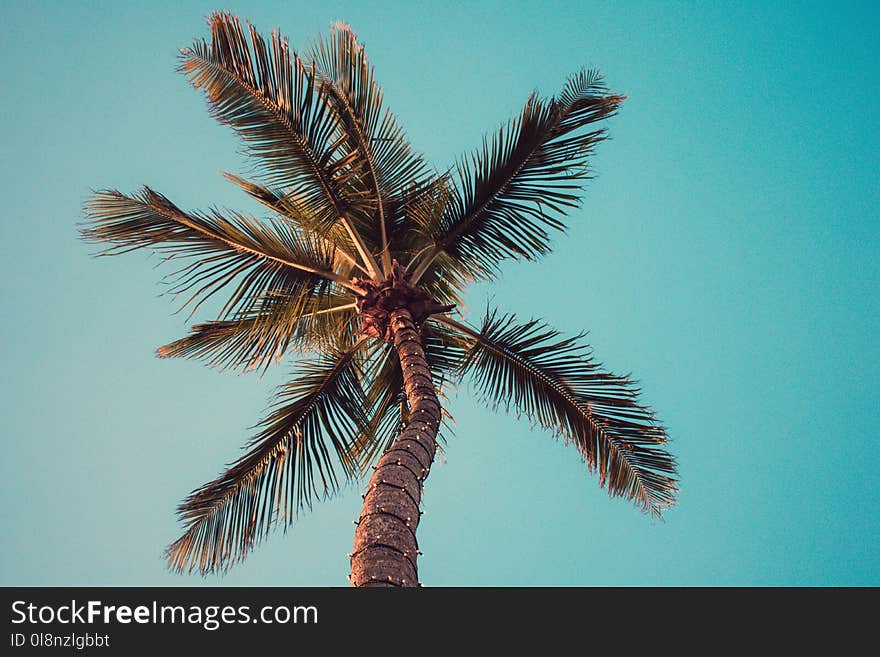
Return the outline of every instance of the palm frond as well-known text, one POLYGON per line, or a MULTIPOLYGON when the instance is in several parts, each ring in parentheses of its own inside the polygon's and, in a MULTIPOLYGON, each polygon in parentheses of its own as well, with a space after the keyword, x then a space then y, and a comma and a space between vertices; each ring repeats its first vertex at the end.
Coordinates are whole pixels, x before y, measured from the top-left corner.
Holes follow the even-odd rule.
POLYGON ((353 254, 357 252, 357 247, 353 243, 344 227, 338 223, 328 230, 321 227, 318 220, 296 193, 273 189, 254 181, 227 172, 223 174, 225 178, 237 186, 252 198, 269 209, 298 231, 305 233, 317 241, 323 242, 335 252, 334 270, 348 277, 355 267, 369 276, 369 272, 364 268, 353 254))
POLYGON ((280 290, 298 298, 323 297, 333 292, 336 286, 351 287, 347 280, 332 271, 334 256, 333 251, 281 224, 264 224, 234 212, 224 216, 216 211, 205 213, 186 213, 156 191, 146 186, 141 193, 129 196, 112 189, 96 192, 86 204, 87 221, 80 228, 85 241, 110 244, 101 255, 115 255, 142 248, 150 249, 166 255, 166 260, 182 259, 188 263, 170 275, 170 294, 185 296, 183 307, 193 304, 193 312, 207 299, 222 290, 232 288, 231 294, 220 312, 220 318, 230 319, 248 310, 263 297, 280 290))
POLYGON ((512 315, 500 315, 494 311, 487 313, 479 332, 442 316, 436 320, 460 331, 470 346, 462 371, 469 374, 485 400, 496 407, 512 409, 544 428, 555 432, 575 445, 591 471, 598 470, 601 485, 612 495, 629 498, 646 511, 659 517, 665 507, 674 503, 677 488, 675 460, 661 447, 667 440, 665 429, 655 423, 652 412, 637 402, 638 391, 628 378, 605 372, 592 358, 588 347, 581 343, 582 336, 562 338, 559 332, 536 320, 521 323, 512 315))
POLYGON ((361 156, 355 161, 361 181, 372 193, 370 215, 374 226, 372 242, 381 245, 383 268, 386 274, 390 272, 391 266, 390 242, 392 237, 385 206, 386 199, 401 195, 405 189, 427 177, 427 169, 422 157, 414 153, 402 130, 389 110, 383 108, 383 92, 375 80, 373 68, 367 60, 364 49, 349 26, 343 23, 336 23, 328 39, 319 39, 309 51, 306 61, 314 67, 330 105, 343 127, 349 151, 357 151, 361 156))
POLYGON ((403 377, 399 360, 392 345, 384 344, 376 352, 364 368, 364 380, 369 421, 355 442, 354 451, 357 456, 360 471, 364 472, 393 442, 405 425, 408 419, 409 407, 403 385, 403 377))
POLYGON ((293 190, 307 206, 323 230, 330 230, 337 221, 343 221, 357 245, 359 253, 372 273, 378 272, 375 260, 352 222, 370 200, 357 173, 358 151, 348 148, 348 139, 338 119, 329 107, 313 67, 306 66, 281 35, 274 32, 268 44, 251 25, 244 27, 239 19, 229 14, 216 13, 211 16, 211 44, 198 39, 190 49, 183 49, 180 69, 195 87, 205 90, 213 117, 237 131, 258 163, 259 170, 269 186, 293 190))
POLYGON ((422 345, 436 386, 442 390, 445 385, 455 386, 459 383, 461 376, 461 370, 468 356, 469 343, 463 339, 458 330, 445 325, 440 320, 445 316, 441 315, 432 315, 421 328, 422 345))
POLYGON ((543 100, 532 93, 521 114, 484 141, 481 151, 457 163, 457 186, 444 213, 432 228, 435 245, 415 270, 413 280, 418 281, 436 255, 445 251, 474 276, 491 277, 504 258, 536 259, 550 251, 550 231, 564 230, 562 219, 569 210, 578 205, 584 181, 590 177, 585 165, 596 144, 605 139, 604 130, 582 130, 614 114, 623 100, 622 96, 610 94, 596 72, 582 71, 570 79, 559 97, 543 100))
MULTIPOLYGON (((441 218, 451 198, 451 186, 448 177, 444 174, 409 190, 402 199, 398 212, 405 216, 405 220, 395 232, 395 258, 400 262, 408 263, 407 270, 411 272, 415 265, 435 247, 431 230, 441 218)), ((464 290, 468 283, 475 281, 476 277, 447 253, 441 251, 434 256, 427 267, 419 277, 418 285, 428 291, 438 301, 445 304, 461 305, 464 290)))
POLYGON ((348 349, 342 349, 301 365, 294 380, 282 387, 276 405, 248 446, 248 451, 216 479, 193 492, 179 507, 179 516, 186 526, 184 534, 168 548, 166 555, 170 567, 178 571, 199 571, 203 573, 224 571, 245 557, 255 544, 263 538, 274 525, 280 524, 286 529, 294 520, 297 513, 317 498, 325 498, 337 490, 340 482, 337 469, 341 467, 343 476, 348 479, 356 470, 350 443, 366 423, 364 411, 365 396, 360 384, 354 357, 364 341, 359 341, 348 349))
POLYGON ((157 355, 162 358, 182 358, 199 359, 218 369, 264 370, 294 348, 301 350, 321 350, 330 345, 350 341, 356 330, 356 310, 353 297, 335 296, 321 298, 297 296, 278 292, 263 299, 258 305, 234 319, 204 322, 193 327, 189 335, 157 349, 157 355))
MULTIPOLYGON (((393 346, 386 344, 376 351, 374 356, 364 369, 369 422, 355 444, 355 451, 362 472, 391 445, 408 420, 409 406, 403 385, 403 376, 399 358, 393 346)), ((457 385, 460 378, 460 370, 466 355, 465 344, 455 332, 435 323, 427 322, 422 326, 422 344, 438 396, 445 403, 448 390, 457 385)), ((451 430, 450 419, 446 404, 442 403, 443 411, 443 424, 437 438, 440 442, 446 441, 446 434, 451 430)))

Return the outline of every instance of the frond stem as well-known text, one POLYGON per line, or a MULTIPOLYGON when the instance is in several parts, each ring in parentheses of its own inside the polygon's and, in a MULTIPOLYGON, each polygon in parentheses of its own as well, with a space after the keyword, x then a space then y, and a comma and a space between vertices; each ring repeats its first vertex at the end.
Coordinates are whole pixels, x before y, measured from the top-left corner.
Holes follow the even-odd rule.
MULTIPOLYGON (((498 195, 521 171, 526 164, 532 157, 545 143, 546 138, 536 142, 515 168, 488 198, 474 211, 469 214, 468 220, 462 222, 448 234, 444 236, 442 242, 436 245, 417 268, 410 279, 410 283, 415 286, 438 255, 445 250, 447 244, 464 230, 464 226, 477 217, 496 199, 498 195)), ((561 107, 557 101, 553 100, 554 110, 555 115, 551 124, 547 129, 545 134, 549 135, 553 132, 570 112, 570 107, 561 107)))
POLYGON ((313 315, 317 315, 328 314, 335 312, 356 308, 357 306, 356 301, 351 303, 337 306, 320 310, 314 312, 313 315))
POLYGON ((228 239, 215 235, 190 221, 186 215, 170 212, 153 204, 148 204, 153 210, 173 221, 181 224, 209 238, 223 243, 237 251, 250 254, 260 258, 317 275, 334 282, 348 289, 355 291, 355 287, 345 278, 334 272, 319 269, 266 254, 228 239))
MULTIPOLYGON (((605 433, 601 425, 597 423, 591 414, 589 403, 585 409, 572 395, 567 386, 550 378, 543 372, 521 361, 515 354, 511 354, 488 343, 482 337, 480 333, 466 325, 441 315, 431 317, 440 323, 445 324, 462 332, 473 338, 484 346, 506 357, 511 358, 530 370, 533 374, 541 379, 558 393, 570 404, 601 434, 605 433)), ((650 503, 650 494, 643 478, 637 469, 633 469, 634 476, 637 481, 640 492, 640 499, 649 504, 651 509, 656 512, 656 506, 650 503)), ((609 447, 617 453, 625 462, 629 463, 628 455, 621 451, 615 440, 607 439, 609 447)))
MULTIPOLYGON (((369 170, 368 178, 375 194, 380 227, 381 243, 382 272, 387 276, 391 270, 391 260, 389 250, 383 204, 376 174, 374 159, 365 135, 354 111, 346 96, 331 77, 325 71, 321 70, 324 83, 338 103, 343 107, 354 129, 359 149, 369 170)), ((300 61, 300 66, 304 65, 300 61)))
POLYGON ((404 269, 405 272, 409 272, 411 267, 415 264, 419 257, 426 251, 432 248, 433 245, 429 244, 421 249, 411 258, 409 262, 404 269))
POLYGON ((416 285, 437 256, 444 250, 442 246, 438 245, 435 245, 428 254, 421 262, 411 276, 408 282, 412 285, 416 285))
POLYGON ((236 74, 210 60, 200 56, 192 50, 187 50, 186 56, 199 60, 205 65, 222 71, 231 78, 243 89, 258 101, 286 130, 300 147, 303 154, 308 161, 323 191, 339 215, 366 266, 370 271, 371 276, 379 280, 379 269, 375 260, 366 248, 362 240, 346 217, 340 211, 339 204, 335 196, 330 189, 324 173, 319 166, 308 144, 301 134, 294 130, 289 120, 280 109, 260 92, 236 74))
POLYGON ((378 281, 382 279, 380 269, 377 262, 364 243, 361 237, 354 228, 350 221, 345 217, 340 215, 340 220, 343 224, 363 261, 366 266, 368 275, 373 279, 378 281))

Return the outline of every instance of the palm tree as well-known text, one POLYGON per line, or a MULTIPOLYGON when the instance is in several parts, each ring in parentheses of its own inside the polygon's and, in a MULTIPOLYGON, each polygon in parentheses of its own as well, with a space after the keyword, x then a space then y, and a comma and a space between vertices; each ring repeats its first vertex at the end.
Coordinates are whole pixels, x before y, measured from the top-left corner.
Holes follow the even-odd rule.
POLYGON ((171 274, 173 291, 194 311, 220 292, 227 294, 216 319, 195 325, 186 337, 159 348, 158 356, 196 358, 222 369, 262 370, 292 352, 298 354, 296 376, 279 390, 278 399, 241 456, 222 475, 191 493, 178 509, 186 530, 166 551, 169 566, 176 571, 222 572, 238 561, 274 526, 289 527, 301 510, 372 469, 354 539, 350 578, 353 586, 417 586, 417 536, 423 487, 442 437, 445 391, 469 375, 490 407, 513 409, 572 445, 611 495, 625 497, 657 517, 677 493, 675 461, 662 447, 667 438, 629 379, 602 371, 580 336, 564 337, 545 323, 492 309, 476 324, 452 317, 468 282, 493 279, 506 258, 534 260, 550 252, 551 233, 564 229, 563 217, 579 203, 588 157, 606 134, 594 124, 614 114, 624 98, 610 93, 596 73, 584 70, 571 77, 559 95, 546 100, 532 93, 520 114, 483 142, 482 148, 444 173, 436 173, 409 144, 393 115, 383 108, 383 94, 355 34, 342 23, 300 55, 276 32, 267 40, 231 14, 216 13, 210 17, 211 37, 181 51, 180 71, 205 94, 213 117, 236 130, 256 164, 256 181, 226 173, 227 178, 272 212, 262 221, 234 211, 185 211, 149 187, 130 195, 114 190, 97 191, 87 202, 81 233, 89 241, 107 243, 103 255, 147 248, 184 263, 171 274))

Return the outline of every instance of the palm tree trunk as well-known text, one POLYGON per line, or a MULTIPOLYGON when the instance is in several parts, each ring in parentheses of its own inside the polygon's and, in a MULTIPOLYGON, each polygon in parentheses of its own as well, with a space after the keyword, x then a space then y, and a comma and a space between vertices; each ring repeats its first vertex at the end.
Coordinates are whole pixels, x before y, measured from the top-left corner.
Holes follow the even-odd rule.
POLYGON ((409 422, 396 440, 382 455, 370 480, 355 533, 350 579, 353 587, 380 586, 418 586, 416 530, 420 515, 419 507, 423 483, 427 477, 436 452, 436 437, 441 417, 441 407, 433 385, 418 329, 408 308, 392 311, 390 322, 392 337, 402 366, 404 387, 410 408, 409 422))

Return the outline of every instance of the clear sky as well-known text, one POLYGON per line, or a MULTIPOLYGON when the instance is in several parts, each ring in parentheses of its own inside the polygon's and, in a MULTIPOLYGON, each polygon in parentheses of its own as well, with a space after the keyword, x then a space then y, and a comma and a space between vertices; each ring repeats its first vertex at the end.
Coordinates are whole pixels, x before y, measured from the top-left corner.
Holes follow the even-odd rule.
POLYGON ((598 67, 613 89, 629 97, 592 162, 597 176, 555 252, 539 264, 509 264, 497 285, 474 288, 468 302, 476 320, 489 297, 502 308, 544 318, 567 333, 587 329, 597 357, 614 371, 633 374, 672 436, 682 478, 680 503, 659 523, 601 491, 573 451, 514 418, 487 413, 464 386, 451 404, 457 431, 426 485, 420 578, 429 585, 880 585, 878 335, 878 195, 880 21, 873 3, 471 2, 238 2, 226 7, 203 2, 2 2, 0 158, 3 344, 0 584, 41 585, 344 585, 360 498, 357 486, 315 509, 285 536, 278 532, 224 578, 167 574, 160 553, 179 533, 174 506, 233 459, 291 366, 283 365, 264 376, 220 374, 195 361, 159 361, 152 350, 186 333, 187 323, 156 285, 163 272, 145 253, 95 261, 75 233, 82 203, 92 188, 153 186, 187 209, 221 205, 258 212, 219 172, 246 170, 236 137, 209 117, 202 97, 175 72, 177 49, 206 34, 204 19, 212 9, 230 8, 265 31, 279 25, 297 46, 341 19, 350 22, 366 45, 388 100, 417 147, 440 169, 478 145, 480 137, 516 112, 533 88, 550 96, 582 65, 598 67))

